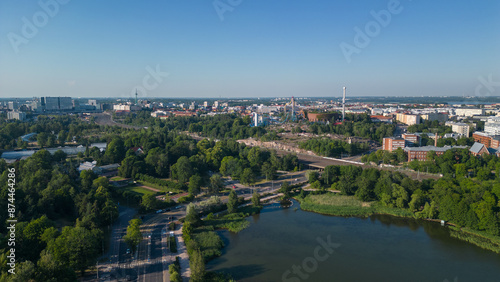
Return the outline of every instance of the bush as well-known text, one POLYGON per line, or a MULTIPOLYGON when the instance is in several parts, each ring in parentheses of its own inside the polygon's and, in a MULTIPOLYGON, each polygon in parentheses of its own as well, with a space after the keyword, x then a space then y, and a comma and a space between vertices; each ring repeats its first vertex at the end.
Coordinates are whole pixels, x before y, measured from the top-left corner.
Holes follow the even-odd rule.
POLYGON ((169 237, 168 242, 169 242, 170 250, 172 253, 176 253, 177 251, 177 245, 175 236, 171 237, 169 237))
POLYGON ((183 203, 192 202, 190 201, 194 200, 194 195, 191 194, 187 196, 180 197, 177 202, 179 203, 183 203))

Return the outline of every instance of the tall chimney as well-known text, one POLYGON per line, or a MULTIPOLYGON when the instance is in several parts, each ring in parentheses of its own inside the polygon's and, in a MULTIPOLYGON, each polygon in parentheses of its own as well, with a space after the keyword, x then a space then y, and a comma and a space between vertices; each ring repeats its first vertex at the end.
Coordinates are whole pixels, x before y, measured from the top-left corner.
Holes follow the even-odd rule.
POLYGON ((343 93, 342 108, 342 122, 344 122, 345 116, 345 107, 346 91, 346 87, 343 87, 343 93))
POLYGON ((437 147, 437 143, 438 135, 436 131, 435 135, 435 139, 434 146, 437 147))

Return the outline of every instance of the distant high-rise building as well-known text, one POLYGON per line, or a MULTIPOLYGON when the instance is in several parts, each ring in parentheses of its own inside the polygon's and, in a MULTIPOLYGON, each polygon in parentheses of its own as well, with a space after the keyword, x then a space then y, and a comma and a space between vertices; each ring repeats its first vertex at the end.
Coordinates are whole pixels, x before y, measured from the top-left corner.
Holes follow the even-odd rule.
POLYGON ((17 110, 19 107, 19 103, 16 101, 9 101, 8 104, 8 109, 11 110, 17 110))
POLYGON ((7 112, 7 118, 10 119, 14 119, 22 121, 26 119, 26 114, 23 112, 15 111, 11 111, 13 112, 7 112))
POLYGON ((55 111, 59 110, 59 101, 58 97, 45 97, 45 110, 50 111, 55 111))
POLYGON ((73 108, 73 102, 71 98, 72 97, 58 97, 59 103, 59 110, 72 110, 73 108))

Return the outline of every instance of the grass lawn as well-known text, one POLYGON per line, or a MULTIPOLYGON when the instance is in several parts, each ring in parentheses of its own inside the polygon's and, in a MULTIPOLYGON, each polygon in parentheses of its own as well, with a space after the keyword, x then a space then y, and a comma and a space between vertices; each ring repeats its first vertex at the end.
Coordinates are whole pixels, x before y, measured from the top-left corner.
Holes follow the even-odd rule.
POLYGON ((129 191, 142 196, 143 195, 155 194, 157 193, 151 190, 140 187, 133 185, 129 185, 129 186, 118 188, 121 194, 122 193, 125 191, 129 191))
POLYGON ((350 206, 361 207, 363 204, 363 202, 351 196, 337 195, 330 194, 328 193, 329 194, 317 195, 310 195, 306 198, 310 201, 316 204, 322 205, 345 206, 350 206))
POLYGON ((115 176, 111 178, 110 177, 110 181, 118 181, 125 180, 125 178, 119 176, 115 176))
POLYGON ((136 182, 142 185, 146 186, 160 190, 164 192, 171 192, 178 193, 185 192, 177 189, 171 188, 164 186, 159 185, 144 181, 138 180, 136 182))

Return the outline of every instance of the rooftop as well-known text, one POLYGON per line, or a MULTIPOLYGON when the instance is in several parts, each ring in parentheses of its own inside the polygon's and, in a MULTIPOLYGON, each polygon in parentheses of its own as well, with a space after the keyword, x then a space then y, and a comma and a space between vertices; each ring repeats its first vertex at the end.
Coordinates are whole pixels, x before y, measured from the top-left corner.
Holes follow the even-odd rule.
POLYGON ((415 151, 427 151, 425 152, 431 151, 440 152, 444 152, 451 149, 465 149, 468 147, 466 146, 446 146, 442 147, 430 146, 424 146, 422 147, 407 147, 404 149, 406 152, 415 151))

